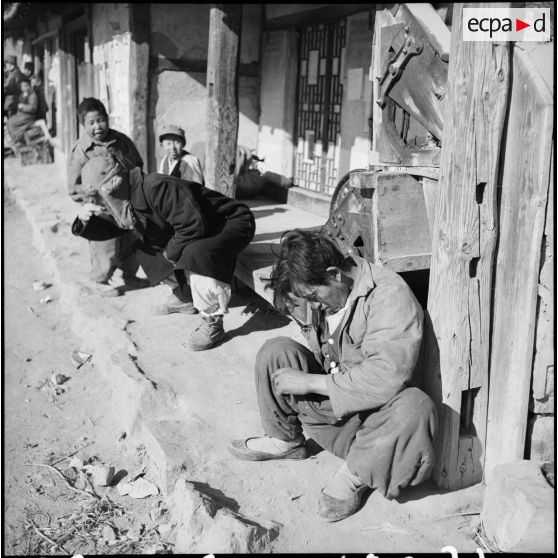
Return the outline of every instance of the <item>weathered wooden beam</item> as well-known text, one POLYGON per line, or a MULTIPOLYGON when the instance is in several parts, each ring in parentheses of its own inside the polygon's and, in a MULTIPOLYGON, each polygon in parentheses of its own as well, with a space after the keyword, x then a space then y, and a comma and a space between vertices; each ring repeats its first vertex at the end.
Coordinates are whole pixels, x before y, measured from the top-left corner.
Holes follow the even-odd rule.
POLYGON ((434 477, 439 486, 450 489, 459 489, 482 480, 483 455, 485 444, 488 385, 492 271, 497 232, 496 193, 501 142, 506 113, 509 81, 509 48, 506 43, 466 42, 462 40, 462 3, 454 6, 446 106, 442 145, 440 182, 436 198, 428 304, 426 351, 426 386, 438 407, 439 427, 436 443, 437 455, 434 477))
POLYGON ((493 335, 490 374, 490 400, 488 415, 486 470, 505 462, 523 458, 534 353, 537 298, 539 288, 541 253, 551 169, 553 122, 553 96, 540 75, 534 68, 530 57, 516 46, 513 51, 513 79, 502 182, 501 217, 501 232, 495 273, 493 335))
POLYGON ((78 138, 78 129, 77 106, 75 95, 76 81, 75 60, 69 35, 66 33, 60 33, 59 55, 60 65, 60 101, 57 108, 60 112, 62 116, 62 128, 61 132, 62 140, 62 148, 65 153, 69 154, 74 144, 78 138))
MULTIPOLYGON (((382 28, 395 24, 397 22, 389 10, 384 9, 383 5, 376 7, 374 31, 373 37, 371 65, 369 72, 369 77, 372 81, 373 99, 378 99, 380 90, 379 81, 383 71, 381 42, 382 38, 382 28)), ((376 102, 372 102, 372 149, 370 165, 379 165, 384 164, 380 158, 380 151, 382 147, 380 143, 380 133, 382 129, 382 110, 376 102)), ((394 157, 388 161, 392 164, 396 164, 398 159, 394 157)))
POLYGON ((234 183, 238 127, 238 72, 242 10, 242 4, 219 4, 211 6, 210 13, 207 76, 208 109, 207 114, 207 136, 205 167, 205 178, 207 186, 232 197, 236 194, 234 183))
MULTIPOLYGON (((554 185, 552 179, 549 190, 541 255, 541 269, 539 277, 537 317, 532 386, 532 401, 530 401, 530 410, 538 414, 547 413, 554 413, 555 405, 555 361, 554 357, 556 348, 555 341, 556 337, 555 324, 555 296, 554 273, 555 264, 554 205, 554 185)), ((550 168, 554 168, 551 162, 550 168)))
POLYGON ((449 58, 451 35, 441 16, 437 12, 431 4, 427 3, 407 3, 403 5, 408 10, 423 29, 431 44, 436 50, 443 61, 447 62, 449 58))
POLYGON ((351 4, 334 3, 318 5, 306 4, 299 4, 297 8, 293 8, 293 13, 270 18, 269 9, 266 9, 267 15, 265 22, 265 30, 275 30, 293 28, 319 23, 334 19, 345 17, 373 9, 370 4, 351 4))
POLYGON ((129 10, 131 38, 130 51, 130 70, 129 85, 130 97, 129 110, 130 134, 146 165, 148 160, 148 128, 147 123, 148 107, 149 77, 150 27, 150 4, 130 3, 129 10))

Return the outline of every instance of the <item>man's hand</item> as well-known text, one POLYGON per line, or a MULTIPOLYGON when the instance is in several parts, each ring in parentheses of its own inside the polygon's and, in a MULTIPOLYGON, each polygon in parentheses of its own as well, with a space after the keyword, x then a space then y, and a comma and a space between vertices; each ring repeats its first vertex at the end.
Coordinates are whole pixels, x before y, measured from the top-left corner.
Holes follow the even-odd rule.
POLYGON ((84 223, 87 223, 92 215, 98 215, 104 211, 103 207, 99 205, 91 203, 86 203, 82 205, 78 213, 78 219, 84 223))
POLYGON ((327 395, 325 376, 320 374, 309 374, 293 368, 282 368, 271 372, 271 377, 276 393, 284 395, 286 394, 301 395, 312 393, 327 395))

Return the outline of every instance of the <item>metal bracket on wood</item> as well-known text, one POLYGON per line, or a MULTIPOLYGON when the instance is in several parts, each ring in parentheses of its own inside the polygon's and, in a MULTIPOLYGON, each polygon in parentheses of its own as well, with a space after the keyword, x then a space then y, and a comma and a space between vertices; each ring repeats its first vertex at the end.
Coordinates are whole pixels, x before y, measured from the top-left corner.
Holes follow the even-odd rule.
POLYGON ((412 57, 420 54, 423 49, 422 41, 418 41, 414 35, 410 33, 409 27, 404 27, 405 35, 402 44, 394 55, 388 60, 383 74, 379 79, 379 85, 380 89, 377 104, 383 109, 387 102, 387 95, 395 83, 399 80, 406 65, 412 57))

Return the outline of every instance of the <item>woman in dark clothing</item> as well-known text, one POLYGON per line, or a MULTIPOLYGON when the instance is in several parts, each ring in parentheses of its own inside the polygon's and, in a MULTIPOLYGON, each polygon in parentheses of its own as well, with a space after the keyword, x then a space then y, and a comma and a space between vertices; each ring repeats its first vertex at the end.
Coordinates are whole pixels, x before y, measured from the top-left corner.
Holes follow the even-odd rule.
POLYGON ((202 322, 186 343, 192 351, 209 349, 224 338, 223 315, 227 313, 231 292, 230 286, 238 254, 251 242, 255 231, 254 217, 247 206, 216 191, 208 189, 198 183, 185 181, 178 178, 155 173, 144 175, 138 167, 127 172, 124 166, 110 157, 95 157, 84 166, 82 172, 82 184, 90 190, 92 203, 85 203, 72 226, 72 233, 91 240, 103 240, 117 237, 127 230, 134 230, 138 239, 136 255, 151 284, 156 286, 174 272, 183 300, 189 296, 201 314, 202 322))
POLYGON ((28 79, 23 79, 20 83, 20 95, 17 107, 17 113, 9 118, 7 124, 8 129, 13 145, 20 146, 24 144, 24 132, 33 125, 37 118, 38 101, 38 97, 28 79))

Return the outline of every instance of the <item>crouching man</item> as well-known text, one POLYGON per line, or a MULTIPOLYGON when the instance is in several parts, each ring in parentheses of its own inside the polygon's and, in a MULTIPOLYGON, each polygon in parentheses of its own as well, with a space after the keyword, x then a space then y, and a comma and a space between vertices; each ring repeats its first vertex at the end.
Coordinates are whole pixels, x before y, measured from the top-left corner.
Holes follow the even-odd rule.
POLYGON ((144 175, 138 167, 128 171, 125 163, 112 156, 92 158, 82 169, 82 182, 88 193, 90 201, 82 206, 72 226, 73 234, 92 240, 104 240, 122 235, 128 230, 133 230, 137 237, 136 255, 152 286, 174 275, 177 283, 175 307, 184 306, 181 310, 192 314, 192 308, 199 310, 202 320, 200 325, 191 335, 185 344, 192 350, 204 350, 212 347, 224 338, 223 315, 227 313, 231 292, 230 286, 238 254, 250 243, 255 231, 254 217, 248 207, 216 191, 208 189, 197 183, 155 173, 144 175))
POLYGON ((422 334, 423 311, 404 280, 395 273, 356 256, 345 258, 332 242, 319 235, 296 230, 285 233, 281 242, 281 250, 270 277, 275 303, 279 309, 291 313, 297 299, 306 299, 312 308, 312 325, 302 327, 311 350, 289 338, 281 337, 267 341, 258 352, 255 366, 257 395, 265 436, 232 441, 228 451, 244 460, 303 459, 309 455, 303 433, 346 462, 321 492, 318 513, 326 521, 338 521, 354 513, 359 507, 363 494, 370 488, 375 488, 388 498, 396 498, 403 487, 419 484, 430 477, 434 458, 432 442, 436 426, 435 406, 428 396, 417 388, 408 387, 417 360, 422 334))

